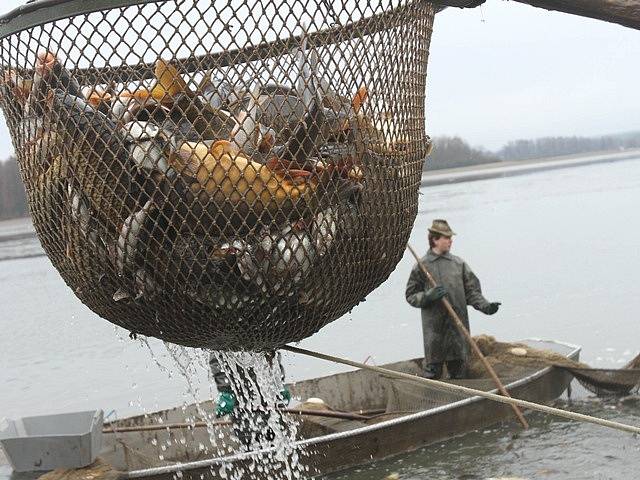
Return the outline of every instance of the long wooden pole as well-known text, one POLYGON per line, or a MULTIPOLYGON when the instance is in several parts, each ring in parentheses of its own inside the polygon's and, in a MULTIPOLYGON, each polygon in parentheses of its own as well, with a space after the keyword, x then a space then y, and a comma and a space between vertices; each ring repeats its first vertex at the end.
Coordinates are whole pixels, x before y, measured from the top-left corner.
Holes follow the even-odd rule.
MULTIPOLYGON (((501 394, 509 398, 510 395, 502 383, 494 370, 483 354, 455 311, 447 298, 443 297, 441 300, 450 316, 450 317, 460 334, 464 336, 474 352, 481 361, 493 380, 501 394)), ((418 256, 414 249, 407 243, 407 248, 415 258, 422 271, 426 276, 431 287, 435 287, 436 283, 434 279, 418 256)), ((517 418, 525 429, 529 428, 528 423, 517 405, 510 404, 517 418)))

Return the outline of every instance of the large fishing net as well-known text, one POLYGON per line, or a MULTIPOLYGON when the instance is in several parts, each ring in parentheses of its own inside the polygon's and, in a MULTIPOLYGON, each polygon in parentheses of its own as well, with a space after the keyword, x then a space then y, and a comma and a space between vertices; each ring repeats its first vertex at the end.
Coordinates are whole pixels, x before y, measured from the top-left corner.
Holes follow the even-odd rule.
POLYGON ((350 0, 232 0, 224 2, 189 0, 106 0, 102 2, 43 0, 28 4, 0 20, 0 101, 11 133, 37 234, 50 260, 80 300, 100 316, 131 331, 185 345, 223 350, 270 349, 308 336, 351 309, 388 277, 401 257, 416 214, 420 174, 430 143, 424 132, 425 73, 435 7, 423 1, 385 0, 358 2, 350 0))
MULTIPOLYGON (((640 355, 637 356, 620 369, 612 369, 592 368, 587 364, 572 359, 553 351, 537 349, 524 344, 504 342, 498 342, 493 337, 486 335, 481 335, 474 338, 480 349, 494 367, 511 367, 516 366, 535 369, 550 366, 564 369, 570 373, 587 389, 601 396, 627 394, 640 386, 640 355)), ((471 362, 471 375, 482 376, 483 368, 479 360, 475 359, 471 362)))
MULTIPOLYGON (((620 369, 610 369, 592 368, 588 365, 551 350, 534 348, 527 344, 497 341, 494 337, 487 335, 477 335, 474 340, 489 363, 505 385, 535 373, 541 369, 549 367, 562 369, 568 372, 588 390, 599 396, 626 395, 640 388, 640 354, 620 369)), ((410 382, 406 380, 388 378, 387 392, 387 412, 409 412, 429 409, 467 398, 464 394, 439 390, 410 382)), ((452 381, 475 389, 489 391, 497 388, 479 357, 473 356, 468 363, 467 379, 452 381)), ((520 388, 519 397, 525 398, 530 387, 534 391, 538 387, 532 384, 520 388)), ((415 364, 408 373, 420 376, 421 368, 415 364)))

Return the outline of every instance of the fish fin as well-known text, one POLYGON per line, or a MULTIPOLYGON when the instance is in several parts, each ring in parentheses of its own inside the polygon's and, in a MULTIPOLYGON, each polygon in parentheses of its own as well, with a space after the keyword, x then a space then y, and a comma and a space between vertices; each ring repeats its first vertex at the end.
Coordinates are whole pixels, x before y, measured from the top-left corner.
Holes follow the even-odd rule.
POLYGON ((113 295, 113 299, 116 303, 122 300, 130 298, 130 294, 124 290, 125 289, 119 288, 113 295))
POLYGON ((155 66, 154 72, 157 82, 151 91, 153 98, 160 101, 165 100, 167 96, 175 96, 182 92, 187 91, 187 85, 186 83, 175 66, 162 59, 158 59, 155 66))
POLYGON ((352 100, 351 104, 353 109, 356 114, 358 114, 364 103, 368 97, 368 91, 365 86, 361 86, 357 91, 352 100))

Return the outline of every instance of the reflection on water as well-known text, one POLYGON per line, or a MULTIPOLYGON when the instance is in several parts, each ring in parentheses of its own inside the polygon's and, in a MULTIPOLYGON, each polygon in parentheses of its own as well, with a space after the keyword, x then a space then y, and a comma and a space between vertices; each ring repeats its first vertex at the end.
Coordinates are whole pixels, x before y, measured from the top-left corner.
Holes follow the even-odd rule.
MULTIPOLYGON (((529 337, 557 339, 583 345, 582 359, 595 366, 618 367, 630 360, 640 348, 637 314, 640 308, 636 277, 640 266, 640 214, 640 159, 512 177, 424 188, 411 241, 416 249, 425 251, 426 228, 434 218, 446 217, 457 233, 453 249, 469 263, 480 278, 487 298, 504 302, 499 314, 489 318, 473 310, 470 317, 473 333, 487 333, 508 341, 529 337)), ((187 387, 179 375, 169 376, 157 368, 146 349, 128 338, 127 332, 100 319, 80 303, 44 256, 0 261, 0 418, 102 407, 111 418, 183 404, 187 387)), ((640 461, 637 439, 625 434, 535 416, 535 428, 525 434, 515 429, 476 433, 373 468, 365 473, 352 472, 348 478, 383 478, 390 469, 400 471, 402 478, 481 478, 511 474, 531 478, 634 478, 624 474, 631 463, 640 461)), ((422 347, 419 312, 406 304, 403 290, 414 260, 407 254, 387 281, 349 314, 302 342, 300 346, 363 361, 370 356, 377 365, 421 355, 422 347)), ((34 237, 15 239, 29 231, 27 221, 0 222, 0 258, 22 256, 39 248, 34 237)), ((345 369, 319 360, 283 355, 289 380, 333 373, 345 369)), ((637 406, 595 405, 579 404, 581 411, 639 424, 640 411, 637 406)), ((204 386, 202 395, 209 395, 210 389, 204 386)), ((208 382, 204 371, 200 383, 208 382)), ((150 338, 151 347, 159 345, 150 338)))

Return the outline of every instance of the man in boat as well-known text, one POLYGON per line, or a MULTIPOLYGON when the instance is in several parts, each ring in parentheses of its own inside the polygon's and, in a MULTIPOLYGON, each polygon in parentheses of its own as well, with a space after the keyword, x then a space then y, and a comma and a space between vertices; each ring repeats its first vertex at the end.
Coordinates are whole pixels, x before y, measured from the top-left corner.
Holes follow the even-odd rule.
POLYGON ((405 291, 407 303, 421 310, 425 359, 424 377, 434 379, 442 378, 444 363, 451 378, 464 378, 466 374, 466 366, 469 355, 469 347, 464 337, 459 333, 445 308, 441 299, 446 295, 453 308, 468 330, 469 328, 467 305, 471 306, 485 314, 492 315, 498 311, 501 302, 489 302, 482 294, 480 281, 463 259, 450 253, 454 233, 446 220, 436 219, 428 230, 428 238, 430 249, 421 261, 438 284, 432 288, 417 263, 412 270, 405 291))

